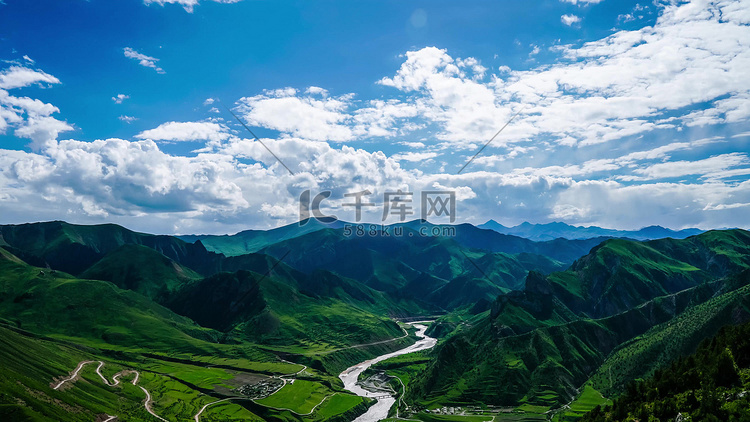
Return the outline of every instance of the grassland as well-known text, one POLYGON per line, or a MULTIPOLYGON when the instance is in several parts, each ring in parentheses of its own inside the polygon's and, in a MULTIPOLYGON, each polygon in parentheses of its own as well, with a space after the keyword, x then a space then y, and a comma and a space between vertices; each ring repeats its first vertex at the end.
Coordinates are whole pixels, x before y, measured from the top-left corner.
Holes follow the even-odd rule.
POLYGON ((320 383, 303 380, 297 380, 288 383, 277 392, 267 398, 255 401, 257 403, 269 407, 280 409, 286 409, 299 414, 307 414, 312 412, 313 408, 323 401, 329 393, 328 389, 320 383))

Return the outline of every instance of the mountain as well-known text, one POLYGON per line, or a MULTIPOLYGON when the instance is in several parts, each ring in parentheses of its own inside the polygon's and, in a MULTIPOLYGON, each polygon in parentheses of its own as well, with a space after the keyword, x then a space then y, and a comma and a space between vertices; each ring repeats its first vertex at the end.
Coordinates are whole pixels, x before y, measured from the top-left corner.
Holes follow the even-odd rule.
POLYGON ((559 238, 574 239, 583 239, 603 237, 612 237, 627 238, 637 240, 648 240, 666 238, 682 239, 702 233, 702 230, 694 228, 685 229, 677 231, 659 226, 649 226, 633 231, 607 229, 594 226, 574 226, 559 222, 555 222, 543 224, 534 224, 526 222, 512 227, 505 226, 493 220, 488 221, 476 227, 492 230, 502 234, 513 235, 536 241, 545 241, 559 238))
MULTIPOLYGON (((341 347, 387 340, 401 335, 401 330, 396 323, 386 317, 377 317, 369 312, 331 296, 310 296, 302 292, 295 286, 276 278, 246 271, 239 271, 235 273, 220 273, 187 287, 170 299, 170 307, 177 312, 191 318, 203 326, 216 329, 223 332, 230 332, 254 342, 270 345, 305 345, 309 348, 341 347)), ((364 301, 373 300, 374 293, 363 297, 364 301)))
POLYGON ((326 228, 342 228, 346 223, 340 220, 327 218, 318 219, 310 218, 299 222, 268 230, 247 230, 231 235, 189 235, 177 236, 181 239, 189 243, 201 242, 207 250, 223 254, 227 256, 233 256, 256 252, 272 244, 291 239, 309 233, 326 228))
POLYGON ((181 316, 135 292, 120 289, 110 282, 78 279, 62 272, 30 266, 0 247, 0 320, 12 326, 36 333, 74 338, 89 344, 108 344, 126 348, 141 347, 163 351, 179 349, 199 351, 210 347, 209 343, 221 337, 222 333, 200 327, 188 318, 181 316))
POLYGON ((626 420, 648 420, 651 416, 663 420, 739 421, 747 419, 750 414, 750 397, 746 393, 750 386, 750 382, 742 375, 750 371, 750 324, 723 327, 716 336, 703 341, 694 353, 676 360, 663 369, 657 371, 648 379, 628 384, 624 394, 610 405, 598 406, 583 416, 582 422, 602 422, 626 420))
MULTIPOLYGON (((399 337, 403 331, 387 317, 434 311, 434 306, 407 299, 393 298, 359 283, 322 270, 302 273, 268 255, 250 254, 228 257, 208 251, 197 241, 194 245, 169 236, 156 236, 138 233, 114 225, 82 226, 54 222, 17 226, 2 226, 8 255, 21 264, 27 265, 8 251, 17 252, 30 262, 38 262, 51 267, 39 273, 77 280, 66 285, 90 289, 83 294, 72 293, 58 304, 48 304, 50 286, 34 287, 44 294, 44 300, 37 302, 30 299, 38 297, 22 290, 13 293, 13 305, 26 304, 33 313, 56 309, 68 300, 90 298, 95 294, 102 295, 104 305, 112 297, 101 289, 113 283, 128 295, 117 294, 116 298, 129 297, 130 305, 114 304, 104 309, 123 309, 118 315, 133 313, 127 306, 134 306, 148 313, 164 313, 183 318, 190 332, 204 330, 212 341, 246 341, 288 347, 306 342, 318 342, 320 348, 338 348, 399 337), (89 266, 73 277, 60 270, 67 268, 80 269, 90 262, 89 266), (77 259, 72 263, 62 258, 77 259), (161 304, 177 312, 173 314, 161 304)), ((92 315, 90 322, 100 330, 82 336, 109 342, 108 324, 95 324, 101 317, 94 307, 86 305, 77 311, 92 315)), ((62 319, 44 328, 56 327, 67 320, 62 319)), ((23 277, 12 279, 17 283, 29 282, 23 277)), ((113 327, 126 321, 113 318, 113 327)), ((58 333, 72 335, 72 331, 59 329, 58 333)))
MULTIPOLYGON (((323 229, 269 246, 259 251, 282 260, 285 264, 307 273, 319 269, 326 269, 343 277, 353 279, 376 290, 388 293, 391 297, 417 300, 442 309, 451 309, 483 299, 492 300, 500 293, 522 287, 524 277, 529 269, 559 269, 565 267, 562 263, 546 257, 524 254, 520 259, 513 255, 472 248, 462 245, 458 237, 425 236, 421 231, 402 225, 402 233, 395 229, 388 232, 378 231, 364 235, 349 233, 344 229, 323 229)), ((463 227, 458 227, 459 232, 468 230, 463 227)), ((519 239, 523 242, 534 243, 523 239, 519 239)))
POLYGON ((199 274, 192 270, 179 264, 158 252, 142 245, 126 244, 109 253, 80 274, 80 278, 111 281, 121 288, 138 292, 149 298, 158 302, 163 301, 166 297, 190 283, 202 278, 199 274))
POLYGON ((231 235, 190 235, 178 236, 182 240, 193 243, 199 241, 208 250, 228 256, 236 256, 259 251, 272 245, 287 241, 325 229, 345 231, 353 234, 360 233, 359 237, 371 237, 369 233, 388 233, 392 236, 400 230, 408 230, 407 237, 411 232, 411 237, 450 237, 460 244, 468 247, 512 254, 527 253, 545 256, 562 262, 569 263, 587 252, 594 246, 606 239, 609 235, 592 236, 571 240, 552 238, 544 239, 540 242, 531 241, 523 236, 502 234, 489 228, 477 227, 469 224, 449 225, 437 225, 419 219, 403 223, 397 223, 385 226, 376 224, 358 223, 348 223, 340 220, 326 219, 310 219, 269 230, 250 230, 231 235))
POLYGON ((0 226, 1 245, 8 247, 10 251, 26 261, 38 266, 45 266, 75 275, 81 273, 108 254, 126 244, 141 245, 148 247, 181 264, 185 264, 199 272, 208 271, 205 261, 215 259, 206 250, 200 242, 191 244, 172 236, 147 234, 135 232, 114 224, 92 225, 76 225, 60 221, 0 226))
POLYGON ((585 384, 594 390, 615 396, 624 383, 654 371, 658 365, 694 349, 703 338, 715 334, 721 326, 750 320, 750 233, 742 230, 711 231, 685 240, 666 239, 644 242, 615 239, 608 240, 574 263, 569 270, 548 275, 532 272, 527 277, 524 289, 499 296, 488 312, 472 318, 470 325, 456 325, 450 315, 438 320, 430 331, 446 338, 432 353, 433 360, 407 387, 410 402, 416 406, 465 405, 476 402, 507 406, 526 403, 550 409, 576 398, 580 387, 585 384), (442 327, 456 327, 452 332, 442 327))

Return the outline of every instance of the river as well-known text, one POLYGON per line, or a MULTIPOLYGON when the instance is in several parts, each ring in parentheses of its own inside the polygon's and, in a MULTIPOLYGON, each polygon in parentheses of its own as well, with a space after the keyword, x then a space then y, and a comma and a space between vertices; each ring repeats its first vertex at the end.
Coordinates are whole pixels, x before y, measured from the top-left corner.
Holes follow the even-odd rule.
MULTIPOLYGON (((437 342, 437 340, 426 335, 427 326, 418 322, 411 323, 417 330, 416 335, 421 339, 412 345, 403 349, 376 357, 353 366, 342 372, 339 376, 343 383, 345 389, 359 396, 366 397, 384 396, 382 392, 377 393, 371 392, 362 388, 356 384, 360 374, 372 365, 392 357, 428 349, 434 347, 437 342)), ((357 418, 352 422, 375 422, 387 418, 389 409, 395 403, 396 397, 392 397, 378 399, 376 403, 368 409, 368 411, 357 418)))

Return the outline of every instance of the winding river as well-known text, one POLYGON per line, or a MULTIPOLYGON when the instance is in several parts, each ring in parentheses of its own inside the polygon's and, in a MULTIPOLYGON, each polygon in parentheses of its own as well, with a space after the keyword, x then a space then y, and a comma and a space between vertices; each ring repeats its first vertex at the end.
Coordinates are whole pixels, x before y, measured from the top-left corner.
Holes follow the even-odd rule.
MULTIPOLYGON (((382 361, 396 356, 428 349, 434 347, 437 342, 436 339, 426 336, 425 333, 427 326, 419 322, 409 323, 417 329, 416 335, 421 339, 412 345, 403 349, 376 357, 353 366, 342 372, 339 377, 343 382, 345 389, 359 396, 366 397, 382 397, 384 393, 382 392, 377 393, 371 392, 362 388, 356 384, 359 376, 363 372, 372 365, 382 361)), ((388 411, 395 402, 396 398, 392 396, 387 398, 381 398, 363 414, 352 422, 375 422, 388 417, 388 411)))

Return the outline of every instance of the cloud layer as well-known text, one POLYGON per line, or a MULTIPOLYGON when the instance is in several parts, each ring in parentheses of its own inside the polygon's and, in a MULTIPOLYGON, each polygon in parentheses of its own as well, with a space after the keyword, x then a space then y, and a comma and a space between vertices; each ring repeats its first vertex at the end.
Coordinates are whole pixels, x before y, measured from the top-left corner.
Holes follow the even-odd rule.
MULTIPOLYGON (((526 69, 490 68, 475 57, 459 57, 446 49, 427 47, 405 52, 398 67, 372 84, 385 94, 377 98, 363 98, 356 92, 333 93, 321 87, 267 89, 238 98, 232 109, 251 126, 261 128, 264 142, 295 173, 291 176, 266 149, 240 127, 212 112, 201 121, 169 121, 133 134, 133 139, 61 140, 58 134, 73 130, 54 105, 16 93, 18 89, 59 85, 58 78, 32 67, 13 65, 0 72, 0 131, 31 140, 29 150, 0 150, 0 209, 8 222, 60 218, 83 222, 116 221, 141 230, 183 232, 227 232, 253 227, 269 227, 297 220, 301 191, 333 191, 326 211, 352 221, 355 212, 345 206, 344 193, 370 190, 369 200, 381 205, 386 191, 456 190, 459 201, 459 220, 480 223, 493 218, 505 223, 561 221, 621 228, 658 224, 677 228, 747 226, 746 212, 750 199, 750 157, 748 153, 750 105, 750 1, 696 1, 662 4, 656 24, 635 30, 619 30, 604 38, 576 45, 557 45, 547 49, 557 60, 526 69), (458 176, 456 171, 518 111, 518 117, 458 176), (168 152, 179 142, 189 143, 192 153, 179 155, 168 152)), ((124 55, 162 74, 157 60, 126 47, 124 55)), ((366 220, 380 222, 383 208, 365 210, 366 220)), ((198 1, 168 0, 153 3, 178 3, 190 11, 198 1)), ((111 100, 119 104, 128 97, 122 93, 111 100)), ((131 123, 139 116, 122 116, 121 121, 131 123)), ((419 217, 419 203, 415 200, 413 218, 419 217)), ((568 1, 575 5, 598 2, 568 1)))

